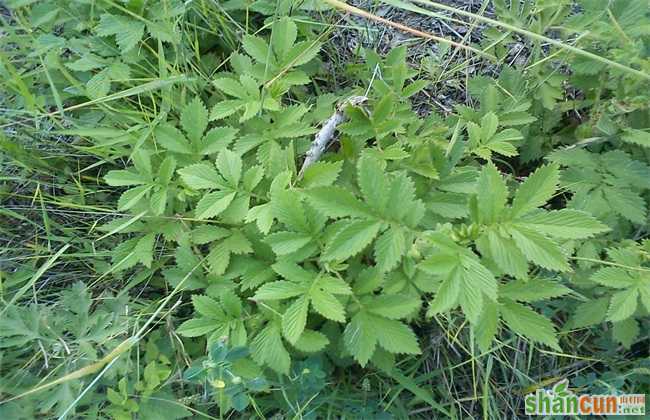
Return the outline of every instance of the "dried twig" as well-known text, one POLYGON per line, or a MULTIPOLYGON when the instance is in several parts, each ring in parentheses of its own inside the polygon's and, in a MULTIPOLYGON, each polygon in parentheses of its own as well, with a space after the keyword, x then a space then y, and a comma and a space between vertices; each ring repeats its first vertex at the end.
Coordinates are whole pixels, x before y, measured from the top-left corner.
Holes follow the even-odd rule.
POLYGON ((344 109, 348 106, 357 106, 367 101, 367 96, 352 96, 338 105, 333 115, 324 123, 322 128, 317 134, 310 148, 306 154, 305 159, 298 175, 298 178, 301 178, 308 167, 320 159, 321 156, 331 143, 338 125, 342 123, 345 119, 344 109))

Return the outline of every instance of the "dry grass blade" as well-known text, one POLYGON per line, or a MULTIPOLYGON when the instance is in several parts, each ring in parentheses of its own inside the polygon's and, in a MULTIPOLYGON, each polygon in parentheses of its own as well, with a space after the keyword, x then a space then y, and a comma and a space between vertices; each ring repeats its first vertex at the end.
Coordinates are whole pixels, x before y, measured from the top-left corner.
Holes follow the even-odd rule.
POLYGON ((476 48, 456 42, 452 40, 415 29, 410 27, 375 15, 366 11, 350 5, 338 0, 325 0, 323 1, 338 9, 384 24, 419 37, 450 45, 456 48, 463 49, 492 60, 496 59, 495 57, 476 48))
MULTIPOLYGON (((490 25, 499 27, 525 36, 534 39, 551 44, 565 50, 616 68, 625 72, 645 79, 650 80, 650 74, 644 72, 595 54, 551 38, 518 27, 510 24, 489 18, 475 13, 469 12, 428 0, 413 0, 413 2, 454 13, 467 17, 469 17, 490 25)), ((384 3, 393 4, 396 2, 390 1, 384 1, 384 3)), ((328 2, 333 2, 333 0, 324 0, 328 2)))
POLYGON ((19 300, 26 292, 29 288, 33 286, 38 279, 49 269, 70 246, 70 244, 65 244, 54 255, 45 262, 25 285, 19 290, 14 294, 11 300, 0 312, 0 317, 4 316, 5 312, 19 300))

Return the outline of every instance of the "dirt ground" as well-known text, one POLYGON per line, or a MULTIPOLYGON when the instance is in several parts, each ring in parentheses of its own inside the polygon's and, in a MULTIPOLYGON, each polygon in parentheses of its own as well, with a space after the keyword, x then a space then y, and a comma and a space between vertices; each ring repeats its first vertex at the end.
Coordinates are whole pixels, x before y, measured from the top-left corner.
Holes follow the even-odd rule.
MULTIPOLYGON (((434 83, 412 99, 415 107, 419 113, 425 115, 434 109, 446 115, 452 111, 455 104, 467 102, 463 80, 476 74, 492 73, 495 69, 488 63, 475 57, 468 57, 464 51, 459 51, 451 56, 448 54, 443 58, 441 54, 441 46, 433 41, 425 40, 377 22, 353 15, 346 15, 340 24, 348 26, 336 31, 331 40, 336 47, 341 61, 353 62, 358 61, 361 48, 373 48, 383 55, 393 48, 406 44, 408 48, 407 60, 412 67, 425 71, 431 66, 436 67, 443 72, 457 64, 466 63, 460 66, 462 74, 457 73, 440 81, 433 75, 434 83)), ((401 9, 376 0, 351 0, 349 4, 369 12, 375 15, 410 27, 428 33, 466 44, 479 43, 484 25, 470 21, 466 18, 446 11, 429 9, 459 22, 420 14, 401 9)), ((474 0, 442 0, 438 2, 464 10, 493 18, 492 6, 484 1, 474 0)))

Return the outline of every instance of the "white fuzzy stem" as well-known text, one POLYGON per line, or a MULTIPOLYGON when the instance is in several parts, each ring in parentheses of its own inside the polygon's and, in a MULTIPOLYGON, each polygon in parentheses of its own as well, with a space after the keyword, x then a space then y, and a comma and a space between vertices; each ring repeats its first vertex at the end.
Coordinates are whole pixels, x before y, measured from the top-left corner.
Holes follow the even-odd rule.
POLYGON ((344 108, 348 105, 356 106, 368 100, 365 96, 356 96, 350 98, 340 105, 335 112, 323 125, 321 129, 317 134, 310 148, 305 155, 305 159, 297 177, 302 178, 306 169, 314 163, 319 160, 323 153, 327 150, 333 139, 337 126, 345 120, 344 108))
POLYGON ((345 120, 345 115, 340 111, 336 111, 325 123, 316 136, 310 148, 306 154, 304 161, 298 176, 301 178, 308 167, 320 159, 320 157, 328 147, 332 140, 337 127, 341 123, 345 120))

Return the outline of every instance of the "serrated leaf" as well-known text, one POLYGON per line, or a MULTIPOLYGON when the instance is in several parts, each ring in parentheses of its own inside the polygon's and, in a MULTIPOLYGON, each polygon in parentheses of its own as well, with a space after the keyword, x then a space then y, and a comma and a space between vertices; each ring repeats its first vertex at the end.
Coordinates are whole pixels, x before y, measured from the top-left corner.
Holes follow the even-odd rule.
POLYGON ((624 130, 624 134, 620 138, 625 142, 635 144, 639 146, 650 148, 650 133, 642 130, 628 128, 624 130))
POLYGON ((106 62, 102 58, 91 53, 85 53, 82 57, 75 61, 66 63, 65 64, 66 67, 74 71, 88 71, 97 69, 102 68, 106 66, 106 62))
POLYGON ((310 235, 293 232, 277 232, 266 237, 265 240, 272 248, 277 255, 285 255, 294 252, 298 250, 312 241, 312 239, 310 235))
POLYGON ((338 322, 345 322, 345 310, 343 306, 335 296, 322 289, 316 288, 310 291, 311 303, 314 310, 326 318, 338 322))
POLYGON ((238 224, 244 221, 250 206, 251 197, 248 194, 238 193, 233 200, 226 210, 220 215, 221 220, 225 223, 230 224, 238 224))
POLYGON ((207 296, 197 295, 193 295, 192 300, 193 306, 196 312, 205 317, 211 318, 214 320, 219 320, 223 321, 226 317, 219 303, 207 296))
POLYGON ((299 339, 305 328, 306 324, 309 305, 309 299, 303 296, 295 300, 287 309, 283 315, 282 322, 283 333, 285 337, 289 342, 294 343, 299 339))
POLYGON ((149 233, 138 240, 133 250, 134 254, 134 257, 138 259, 145 267, 150 268, 153 261, 153 250, 156 237, 155 233, 149 233))
POLYGON ((106 70, 102 70, 94 75, 92 78, 90 78, 86 84, 86 92, 89 98, 94 99, 99 99, 107 96, 110 90, 111 84, 111 80, 106 70))
POLYGON ((152 189, 152 185, 142 185, 144 186, 135 187, 128 190, 123 193, 120 197, 117 204, 117 208, 121 211, 128 210, 132 208, 137 205, 142 198, 152 189))
POLYGON ((218 275, 223 274, 226 270, 230 262, 230 258, 231 254, 230 250, 220 244, 217 245, 212 247, 211 250, 206 258, 209 265, 211 273, 218 275))
POLYGON ((352 294, 352 290, 347 282, 341 278, 321 275, 319 279, 318 286, 324 290, 335 295, 348 295, 352 294))
POLYGON ((216 191, 204 195, 202 199, 197 204, 195 211, 195 217, 198 219, 206 219, 214 217, 223 212, 230 204, 233 200, 236 194, 235 192, 221 191, 216 191))
POLYGON ((365 204, 362 203, 347 190, 337 187, 318 187, 307 191, 306 195, 310 203, 317 210, 327 216, 333 218, 337 218, 349 216, 365 218, 372 217, 372 213, 365 204))
MULTIPOLYGON (((639 289, 640 299, 641 303, 645 308, 646 311, 650 312, 650 284, 645 283, 645 286, 641 286, 639 289)), ((647 279, 646 277, 646 281, 647 283, 647 279)))
POLYGON ((640 334, 640 330, 639 323, 633 318, 629 318, 622 321, 613 323, 612 336, 615 340, 619 342, 627 349, 631 347, 635 340, 640 334))
POLYGON ((180 118, 183 130, 187 133, 188 137, 193 144, 197 144, 199 143, 208 124, 208 112, 199 96, 197 96, 183 108, 180 118))
POLYGON ((146 178, 142 175, 138 173, 132 171, 126 170, 110 170, 104 177, 104 179, 108 185, 113 186, 125 186, 146 184, 148 182, 146 178))
MULTIPOLYGON (((373 110, 372 117, 375 121, 385 121, 389 119, 391 112, 394 107, 395 101, 394 95, 387 94, 383 96, 376 104, 373 110)), ((362 160, 368 154, 362 156, 362 160)), ((361 159, 358 163, 361 164, 361 159)))
POLYGON ((443 192, 432 192, 428 197, 426 201, 429 210, 444 217, 452 219, 457 219, 467 217, 468 213, 467 206, 468 208, 468 202, 467 197, 463 194, 459 194, 443 192))
POLYGON ((139 262, 139 260, 134 250, 139 238, 132 238, 121 243, 114 248, 111 257, 111 261, 113 264, 113 269, 117 271, 125 270, 134 266, 139 262))
POLYGON ((199 265, 200 259, 195 255, 190 246, 179 246, 176 250, 174 255, 175 257, 176 265, 185 272, 189 272, 199 265))
POLYGON ((297 341, 293 343, 294 347, 301 351, 310 353, 317 352, 324 349, 329 343, 329 339, 323 334, 317 331, 309 330, 304 330, 302 334, 297 341))
POLYGON ((631 287, 636 283, 635 279, 631 277, 627 270, 619 267, 610 267, 612 266, 602 268, 593 274, 590 279, 593 281, 605 286, 617 289, 623 289, 631 287))
POLYGON ((294 67, 300 66, 307 63, 316 57, 321 48, 321 44, 317 42, 313 41, 302 41, 295 44, 288 52, 284 58, 284 62, 294 67))
POLYGON ((300 285, 293 282, 280 280, 270 283, 264 284, 258 289, 253 297, 254 300, 280 300, 298 296, 304 293, 304 289, 300 285))
POLYGON ((459 276, 459 270, 455 269, 449 276, 442 281, 436 292, 434 299, 431 303, 427 312, 427 316, 431 317, 433 315, 451 310, 459 304, 459 300, 462 280, 459 276))
POLYGON ((245 219, 247 223, 255 221, 258 228, 260 232, 264 234, 268 234, 272 226, 273 222, 273 215, 271 205, 271 203, 266 203, 249 209, 245 219))
POLYGON ((242 40, 242 45, 247 54, 249 55, 257 61, 264 64, 267 62, 270 57, 270 50, 269 46, 264 39, 256 36, 250 35, 246 35, 242 40))
POLYGON ((220 174, 232 188, 236 188, 241 178, 242 170, 242 160, 240 156, 229 150, 225 150, 219 154, 216 162, 216 166, 220 174))
POLYGON ((637 309, 639 292, 637 288, 630 288, 615 293, 612 295, 608 311, 607 312, 607 320, 615 322, 622 321, 632 316, 637 309))
POLYGON ((272 192, 271 208, 274 216, 283 224, 292 230, 307 234, 309 233, 310 229, 303 206, 300 200, 300 197, 295 190, 281 190, 272 192))
POLYGON ((518 281, 510 282, 502 286, 499 290, 500 295, 515 301, 526 302, 532 302, 549 299, 562 296, 571 293, 571 289, 557 282, 546 279, 539 278, 535 278, 528 281, 518 281))
POLYGON ((500 123, 503 126, 519 126, 529 124, 537 121, 537 118, 526 112, 506 112, 508 113, 501 114, 500 123))
POLYGON ((231 127, 216 127, 209 130, 205 135, 201 143, 201 146, 199 152, 204 155, 207 155, 221 152, 227 148, 235 137, 238 130, 231 127))
POLYGON ((273 324, 268 324, 255 338, 251 343, 252 349, 252 356, 255 361, 266 366, 279 373, 285 375, 289 375, 291 360, 288 352, 284 346, 279 328, 273 324))
POLYGON ((151 194, 150 200, 150 204, 152 211, 155 215, 161 215, 165 212, 167 202, 168 192, 167 188, 160 188, 151 194))
POLYGON ((218 226, 210 225, 201 225, 192 231, 191 235, 192 243, 201 245, 209 243, 216 240, 222 239, 230 235, 230 230, 218 226))
POLYGON ((309 188, 332 185, 336 180, 342 168, 343 161, 339 161, 337 162, 317 162, 311 165, 305 170, 301 183, 305 188, 309 188))
POLYGON ((264 176, 264 167, 256 165, 249 168, 244 174, 242 182, 244 188, 248 191, 252 191, 262 180, 264 176))
POLYGON ((178 170, 179 174, 186 185, 193 189, 199 190, 200 189, 212 189, 223 188, 224 184, 223 180, 216 171, 213 166, 203 163, 197 163, 178 170))
POLYGON ((461 265, 463 269, 462 275, 465 288, 477 289, 493 301, 497 299, 497 291, 498 283, 492 272, 482 265, 478 259, 474 255, 470 256, 462 256, 460 259, 461 265))
POLYGON ((401 319, 416 312, 419 308, 421 304, 419 297, 415 296, 402 294, 387 295, 383 294, 373 298, 367 309, 369 312, 390 319, 401 319))
POLYGON ((351 320, 346 327, 343 334, 343 340, 345 347, 359 364, 364 367, 370 359, 375 351, 377 343, 377 332, 372 321, 368 315, 363 312, 358 312, 351 320))
POLYGON ((167 156, 161 163, 158 169, 158 182, 166 187, 171 182, 176 166, 176 161, 173 156, 167 156))
POLYGON ((175 25, 172 23, 164 22, 158 21, 160 22, 147 22, 146 26, 148 31, 152 37, 163 42, 168 42, 174 44, 178 42, 179 35, 175 25))
POLYGON ((490 301, 484 302, 483 310, 478 322, 473 328, 477 343, 482 351, 485 352, 489 351, 490 345, 497 333, 499 326, 499 313, 497 303, 490 301))
POLYGON ((242 302, 240 298, 232 291, 221 292, 220 299, 224 310, 229 316, 236 317, 241 317, 243 309, 242 308, 242 302))
POLYGON ((131 159, 135 167, 139 173, 147 174, 145 176, 151 176, 152 172, 151 156, 149 152, 148 152, 143 149, 139 149, 134 151, 131 155, 131 159))
POLYGON ((645 201, 639 194, 627 189, 613 187, 611 188, 604 189, 604 196, 610 205, 612 210, 634 223, 641 225, 646 223, 647 214, 645 201))
POLYGON ((445 278, 453 272, 460 264, 460 255, 441 253, 435 253, 427 258, 418 265, 418 268, 427 273, 436 276, 444 276, 445 278))
POLYGON ((486 238, 488 246, 487 255, 496 262, 499 268, 508 274, 520 279, 527 279, 528 268, 528 264, 525 256, 513 242, 511 238, 502 236, 498 231, 491 229, 486 232, 486 236, 482 237, 477 243, 482 254, 486 252, 483 247, 482 239, 486 238))
POLYGON ((401 172, 392 178, 389 195, 386 207, 386 215, 390 218, 397 220, 411 227, 415 227, 424 215, 424 204, 416 198, 415 184, 408 176, 405 172, 401 172))
POLYGON ((597 234, 607 232, 610 228, 585 212, 569 209, 540 212, 528 215, 518 220, 516 224, 538 232, 544 234, 559 238, 568 239, 577 239, 590 238, 597 234))
POLYGON ((98 36, 108 36, 115 35, 117 43, 122 53, 125 53, 131 50, 141 39, 144 33, 145 27, 143 23, 123 16, 116 16, 108 14, 103 14, 100 18, 100 22, 96 29, 98 36))
MULTIPOLYGON (((282 75, 282 79, 278 79, 279 85, 284 86, 305 85, 310 83, 311 81, 310 77, 304 72, 300 70, 292 70, 282 75)), ((298 130, 299 132, 303 130, 298 130)))
POLYGON ((125 81, 131 77, 131 72, 130 68, 126 63, 118 62, 114 62, 107 68, 107 72, 110 78, 115 81, 125 81))
POLYGON ((261 109, 261 106, 259 102, 246 102, 242 108, 244 112, 239 118, 239 122, 242 123, 249 120, 259 113, 261 109))
POLYGON ((508 327, 516 333, 529 339, 546 345, 556 350, 561 351, 556 334, 555 327, 550 320, 534 311, 528 307, 511 301, 504 301, 501 306, 501 314, 508 327))
POLYGON ((210 120, 216 120, 225 118, 233 114, 239 110, 243 108, 246 102, 242 100, 226 100, 215 104, 210 112, 210 120))
POLYGON ((381 226, 381 222, 371 221, 352 221, 341 229, 338 232, 327 245, 322 256, 322 260, 344 260, 360 252, 369 244, 370 244, 377 234, 381 226))
POLYGON ((532 230, 519 227, 514 227, 508 230, 519 249, 521 250, 528 260, 540 266, 551 270, 564 271, 568 271, 571 269, 565 256, 557 244, 540 234, 532 230))
POLYGON ((480 126, 473 122, 467 122, 466 127, 470 144, 474 147, 478 147, 482 143, 483 137, 482 131, 480 126))
POLYGON ((391 227, 382 233, 377 240, 375 247, 375 258, 378 269, 382 272, 388 272, 395 268, 399 263, 406 250, 406 238, 403 230, 397 227, 391 227))
POLYGON ((132 50, 138 43, 142 38, 144 31, 145 27, 143 23, 139 22, 131 21, 123 27, 123 28, 120 32, 116 34, 116 40, 118 45, 120 49, 123 54, 128 52, 132 50))
POLYGON ((459 296, 459 302, 462 310, 467 319, 472 325, 476 325, 479 321, 484 305, 485 300, 484 295, 479 288, 475 287, 472 283, 468 281, 468 276, 464 273, 461 278, 463 281, 459 296))
POLYGON ((557 188, 559 181, 559 169, 557 164, 550 164, 538 168, 520 185, 515 194, 512 205, 512 217, 516 218, 525 214, 543 205, 552 198, 557 188))
POLYGON ((377 159, 366 154, 359 159, 357 167, 357 179, 361 191, 367 204, 373 208, 379 214, 383 214, 389 195, 389 187, 384 170, 384 165, 377 159))
POLYGON ((316 274, 301 267, 294 262, 285 260, 281 260, 276 263, 272 265, 273 270, 279 274, 283 277, 289 280, 297 282, 303 282, 313 280, 316 274))
POLYGON ((274 22, 271 37, 271 44, 275 53, 279 57, 283 57, 290 49, 296 41, 297 33, 297 28, 295 24, 290 18, 286 16, 274 22))
POLYGON ((177 128, 167 123, 160 124, 154 129, 154 133, 157 143, 164 148, 173 152, 184 154, 192 154, 192 149, 186 138, 177 128))
POLYGON ((481 221, 486 224, 490 224, 496 221, 503 211, 508 197, 508 191, 505 183, 497 169, 494 165, 490 163, 484 166, 477 181, 477 188, 478 194, 477 196, 479 216, 481 221))
POLYGON ((228 249, 231 253, 238 254, 245 254, 250 253, 253 251, 251 243, 248 238, 244 235, 242 231, 238 230, 232 230, 230 236, 222 242, 222 246, 228 249))
POLYGON ((207 334, 211 332, 218 327, 217 323, 214 319, 206 318, 198 318, 194 319, 191 319, 184 322, 177 328, 176 332, 180 335, 186 337, 199 337, 207 334))
POLYGON ((481 137, 486 140, 491 139, 495 134, 497 130, 499 122, 497 115, 492 112, 488 112, 488 113, 484 115, 481 119, 481 137))
POLYGON ((228 95, 238 98, 243 98, 243 87, 237 80, 230 78, 219 78, 212 82, 215 87, 228 95))
POLYGON ((404 354, 422 354, 416 336, 410 327, 399 321, 387 319, 382 317, 372 316, 371 321, 375 328, 378 342, 380 346, 391 353, 404 354))
POLYGON ((490 141, 485 145, 492 150, 507 156, 512 156, 516 155, 516 149, 513 143, 523 139, 522 133, 515 129, 509 128, 498 133, 490 139, 490 141))
POLYGON ((609 300, 606 298, 601 298, 581 303, 577 306, 571 318, 571 328, 580 328, 593 325, 598 324, 604 321, 606 316, 609 300))

